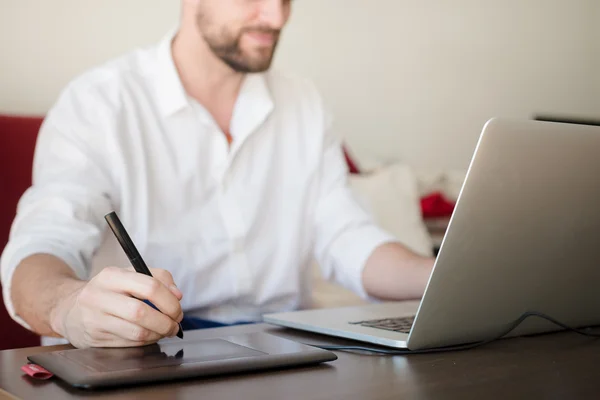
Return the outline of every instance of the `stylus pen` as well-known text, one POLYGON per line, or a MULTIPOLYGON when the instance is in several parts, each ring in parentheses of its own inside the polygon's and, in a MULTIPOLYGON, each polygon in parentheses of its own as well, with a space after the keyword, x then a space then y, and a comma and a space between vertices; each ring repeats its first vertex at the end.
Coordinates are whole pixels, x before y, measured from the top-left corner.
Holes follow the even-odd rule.
MULTIPOLYGON (((127 232, 117 215, 114 211, 105 216, 105 219, 127 256, 136 272, 152 277, 152 275, 127 232)), ((180 323, 177 335, 179 338, 183 338, 183 331, 180 323)), ((147 304, 156 310, 159 311, 157 307, 147 300, 142 300, 147 304)))

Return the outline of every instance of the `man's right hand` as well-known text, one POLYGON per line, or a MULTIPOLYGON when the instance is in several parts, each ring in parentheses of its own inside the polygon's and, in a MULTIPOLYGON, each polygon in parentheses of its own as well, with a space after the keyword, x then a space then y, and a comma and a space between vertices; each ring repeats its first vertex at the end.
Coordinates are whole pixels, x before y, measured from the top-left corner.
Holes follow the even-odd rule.
POLYGON ((177 334, 179 327, 178 323, 184 318, 180 303, 183 293, 175 286, 171 274, 165 270, 151 268, 153 278, 136 272, 131 268, 107 267, 88 282, 73 280, 69 286, 68 295, 59 301, 50 314, 50 325, 56 333, 69 340, 72 345, 79 348, 92 347, 127 347, 147 345, 155 342, 164 337, 171 337, 177 334), (137 299, 147 299, 157 307, 159 311, 137 299))

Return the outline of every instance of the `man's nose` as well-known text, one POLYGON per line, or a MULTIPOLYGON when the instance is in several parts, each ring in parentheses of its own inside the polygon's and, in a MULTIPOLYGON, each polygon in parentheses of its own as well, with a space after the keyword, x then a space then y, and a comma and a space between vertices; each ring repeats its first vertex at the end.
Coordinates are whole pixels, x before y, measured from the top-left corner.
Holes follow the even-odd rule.
POLYGON ((287 21, 289 14, 290 0, 263 0, 261 7, 261 22, 266 25, 273 29, 279 30, 283 28, 283 27, 287 21))

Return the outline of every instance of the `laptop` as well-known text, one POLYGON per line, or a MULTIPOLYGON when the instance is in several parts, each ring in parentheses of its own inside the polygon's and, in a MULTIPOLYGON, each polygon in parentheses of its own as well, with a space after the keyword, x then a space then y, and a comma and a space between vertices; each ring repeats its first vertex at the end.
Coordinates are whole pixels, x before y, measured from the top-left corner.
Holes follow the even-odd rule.
MULTIPOLYGON (((397 348, 418 350, 473 343, 492 339, 508 328, 525 312, 544 313, 569 326, 580 327, 600 324, 600 256, 600 127, 576 124, 494 118, 486 123, 481 134, 424 294, 420 301, 374 303, 364 306, 299 311, 265 314, 264 321, 272 324, 397 348)), ((541 318, 528 318, 506 337, 550 332, 562 329, 541 318)))

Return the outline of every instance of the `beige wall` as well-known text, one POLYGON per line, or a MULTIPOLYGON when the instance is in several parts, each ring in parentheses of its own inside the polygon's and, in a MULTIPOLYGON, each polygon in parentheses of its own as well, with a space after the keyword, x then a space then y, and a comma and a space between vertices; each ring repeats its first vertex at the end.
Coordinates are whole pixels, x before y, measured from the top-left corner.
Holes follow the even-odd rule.
MULTIPOLYGON (((359 159, 404 160, 418 167, 435 168, 463 168, 467 165, 483 123, 492 116, 529 117, 536 112, 600 116, 600 4, 593 0, 293 0, 294 13, 278 53, 275 66, 292 70, 315 80, 335 113, 338 129, 342 132, 359 159)), ((62 87, 75 75, 89 67, 137 46, 153 43, 178 21, 179 0, 144 1, 140 0, 0 0, 0 112, 43 113, 50 107, 62 87)))
POLYGON ((148 6, 149 2, 141 0, 0 0, 0 111, 32 113, 42 113, 48 110, 63 86, 75 75, 88 68, 140 45, 150 44, 161 37, 163 33, 178 21, 178 0, 166 0, 152 1, 152 7, 148 6))

